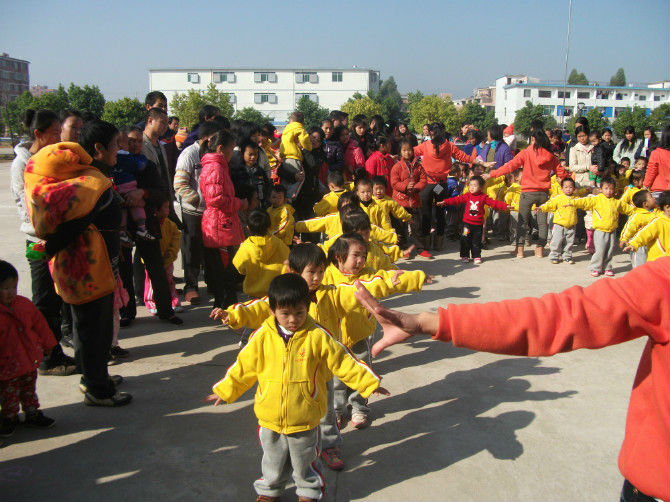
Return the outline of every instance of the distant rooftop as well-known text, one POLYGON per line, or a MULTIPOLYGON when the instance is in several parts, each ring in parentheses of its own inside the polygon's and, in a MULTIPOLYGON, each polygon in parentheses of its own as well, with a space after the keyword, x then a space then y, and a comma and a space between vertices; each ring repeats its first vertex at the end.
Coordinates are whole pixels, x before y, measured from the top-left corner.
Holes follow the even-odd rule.
POLYGON ((371 68, 359 67, 355 66, 351 67, 271 67, 235 67, 214 66, 210 67, 178 67, 156 68, 150 68, 149 71, 210 71, 214 70, 245 71, 314 71, 358 71, 362 72, 379 71, 371 68))
POLYGON ((27 63, 31 63, 29 61, 15 58, 11 57, 8 53, 2 52, 4 53, 0 53, 0 57, 13 60, 15 61, 27 63))

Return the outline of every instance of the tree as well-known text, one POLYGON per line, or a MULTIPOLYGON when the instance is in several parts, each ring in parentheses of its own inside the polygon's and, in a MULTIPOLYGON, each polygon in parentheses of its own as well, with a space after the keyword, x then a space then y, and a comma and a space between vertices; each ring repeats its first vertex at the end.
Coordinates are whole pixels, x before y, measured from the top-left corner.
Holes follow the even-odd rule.
POLYGON ((670 104, 664 104, 653 110, 649 116, 649 124, 657 131, 661 132, 670 125, 670 104))
POLYGON ((475 102, 469 102, 458 111, 458 120, 460 124, 464 123, 473 124, 479 131, 484 131, 489 127, 497 124, 497 119, 496 119, 493 111, 487 112, 485 108, 475 102))
POLYGON ((382 105, 382 111, 381 115, 388 121, 398 121, 404 119, 404 114, 402 110, 403 104, 402 99, 393 76, 391 76, 382 82, 379 92, 375 93, 371 91, 367 95, 376 102, 382 105))
POLYGON ((409 110, 410 122, 413 130, 417 131, 421 131, 424 123, 440 122, 444 124, 447 131, 451 134, 455 134, 459 129, 458 113, 452 101, 444 99, 436 95, 428 95, 413 103, 409 110))
POLYGON ((23 115, 27 109, 31 108, 34 98, 28 90, 23 93, 12 101, 5 104, 2 110, 2 119, 3 123, 8 130, 10 136, 17 136, 24 132, 24 129, 22 125, 23 115))
POLYGON ((233 119, 238 120, 244 120, 261 126, 266 123, 273 121, 270 117, 266 115, 252 107, 246 107, 234 113, 233 119))
POLYGON ((514 120, 514 133, 529 137, 531 122, 538 120, 542 121, 544 128, 555 128, 557 125, 556 121, 554 117, 546 113, 544 106, 540 105, 533 105, 531 101, 526 101, 525 106, 517 111, 514 120))
POLYGON ((381 104, 375 101, 368 96, 362 96, 357 93, 361 97, 356 97, 356 94, 341 106, 341 111, 348 113, 350 117, 361 114, 363 114, 369 117, 376 114, 382 115, 383 111, 383 108, 381 104))
POLYGON ((67 92, 62 84, 59 84, 58 88, 53 92, 47 92, 38 97, 34 97, 31 106, 36 109, 48 109, 58 113, 66 109, 70 108, 70 99, 67 92))
POLYGON ((125 97, 115 101, 109 101, 105 103, 102 118, 104 120, 112 123, 118 128, 128 127, 138 123, 144 119, 146 112, 145 106, 136 98, 125 97))
POLYGON ((568 78, 567 83, 571 85, 587 85, 590 83, 584 73, 580 73, 575 69, 573 68, 568 78))
POLYGON ((304 124, 306 129, 313 127, 319 127, 324 119, 329 115, 329 110, 320 106, 316 102, 311 100, 308 96, 302 96, 299 100, 296 106, 296 111, 302 112, 304 116, 304 124))
POLYGON ((626 127, 631 126, 635 129, 636 133, 641 134, 644 128, 648 126, 651 118, 646 115, 646 109, 635 106, 632 110, 629 108, 619 113, 612 123, 612 127, 617 137, 622 138, 624 137, 624 132, 626 127))
MULTIPOLYGON (((597 108, 591 108, 583 115, 588 121, 590 131, 602 132, 606 127, 609 127, 609 121, 603 116, 602 111, 597 108)), ((566 124, 566 130, 571 133, 573 132, 576 124, 577 116, 575 115, 570 118, 566 124)))
POLYGON ((217 89, 215 83, 210 83, 206 90, 197 90, 191 89, 184 93, 176 93, 173 97, 170 103, 170 110, 171 114, 178 116, 181 124, 190 127, 195 127, 198 122, 198 114, 203 105, 212 105, 217 107, 222 115, 228 118, 232 117, 234 109, 231 103, 229 94, 217 89))
POLYGON ((626 84, 626 80, 625 73, 623 68, 619 68, 615 74, 610 78, 610 84, 608 85, 615 86, 625 86, 626 84))
POLYGON ((67 91, 68 100, 71 107, 82 112, 89 112, 98 117, 101 117, 104 109, 105 99, 97 85, 80 87, 72 83, 71 83, 67 91))

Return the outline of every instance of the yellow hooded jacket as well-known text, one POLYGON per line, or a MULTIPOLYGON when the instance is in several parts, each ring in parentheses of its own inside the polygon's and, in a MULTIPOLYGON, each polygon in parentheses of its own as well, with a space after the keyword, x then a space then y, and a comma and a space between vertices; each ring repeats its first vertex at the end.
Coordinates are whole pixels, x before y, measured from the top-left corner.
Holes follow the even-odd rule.
POLYGON ((391 226, 390 219, 379 203, 373 198, 371 198, 369 203, 366 207, 361 201, 360 207, 368 216, 372 225, 375 225, 387 231, 393 231, 393 227, 391 226))
POLYGON ((336 191, 332 191, 327 194, 318 202, 314 204, 313 209, 316 216, 323 216, 337 212, 337 206, 340 196, 347 191, 343 189, 336 191))
POLYGON ((636 193, 640 191, 641 189, 636 187, 632 185, 631 185, 627 187, 626 188, 622 195, 620 200, 625 203, 630 205, 633 206, 633 204, 632 199, 635 194, 636 193))
POLYGON ((168 218, 165 218, 160 224, 161 235, 160 246, 161 254, 163 258, 164 266, 166 267, 173 263, 177 259, 180 248, 180 244, 181 232, 175 223, 168 218))
POLYGON ((275 318, 270 316, 251 337, 247 344, 239 353, 234 364, 228 369, 224 378, 213 386, 213 392, 227 403, 232 403, 257 382, 258 386, 254 398, 254 409, 259 425, 281 434, 290 434, 310 430, 318 426, 327 409, 327 397, 326 384, 333 373, 349 387, 357 390, 366 398, 379 387, 380 379, 366 364, 359 360, 344 346, 333 338, 329 332, 308 316, 302 327, 286 343, 279 333, 275 318))
MULTIPOLYGON (((310 232, 317 232, 324 233, 329 239, 334 236, 343 234, 339 212, 325 216, 302 221, 295 222, 295 233, 310 232)), ((395 231, 388 231, 373 224, 370 236, 371 240, 382 242, 388 244, 396 244, 398 238, 395 231)))
POLYGON ((641 229, 647 225, 654 219, 662 215, 663 213, 657 209, 651 211, 645 208, 639 208, 635 207, 633 214, 631 214, 622 230, 620 237, 620 242, 627 242, 635 236, 641 229))
POLYGON ((548 201, 540 206, 539 209, 544 212, 550 212, 554 213, 553 223, 568 229, 573 228, 577 223, 577 211, 575 206, 563 207, 570 203, 569 202, 578 199, 577 195, 568 196, 562 193, 553 197, 548 201))
POLYGON ((311 141, 302 123, 298 122, 290 122, 285 128, 281 135, 280 154, 283 159, 295 159, 301 161, 304 159, 300 147, 311 152, 312 148, 311 141))
POLYGON ((512 183, 507 189, 505 195, 504 200, 514 211, 519 212, 519 204, 521 192, 521 187, 519 183, 512 183))
POLYGON ((587 197, 570 200, 570 203, 577 208, 585 210, 592 210, 593 224, 593 229, 605 232, 613 232, 617 229, 618 223, 618 213, 629 215, 632 213, 632 208, 620 200, 613 197, 609 198, 601 193, 594 197, 587 197))
POLYGON ((645 245, 648 249, 647 261, 651 262, 661 257, 670 255, 670 219, 663 213, 653 220, 638 232, 635 236, 629 243, 633 248, 637 249, 645 245))
MULTIPOLYGON (((371 239, 367 244, 368 251, 365 266, 373 270, 395 270, 398 268, 392 263, 398 260, 402 252, 398 246, 388 246, 381 245, 371 239)), ((341 235, 339 234, 319 245, 327 256, 330 248, 341 235)))
POLYGON ((293 216, 295 211, 293 207, 287 203, 277 208, 270 206, 267 210, 271 220, 270 233, 278 238, 288 246, 290 246, 293 242, 294 229, 295 221, 293 216))
POLYGON ((412 218, 411 214, 396 201, 392 198, 388 196, 385 196, 381 199, 375 199, 376 203, 380 205, 387 216, 392 216, 397 219, 403 222, 407 222, 412 218))
POLYGON ((250 296, 258 298, 266 295, 271 281, 283 272, 284 262, 288 259, 289 249, 281 240, 274 236, 249 236, 240 246, 233 259, 233 264, 240 273, 245 276, 243 284, 243 291, 250 296))

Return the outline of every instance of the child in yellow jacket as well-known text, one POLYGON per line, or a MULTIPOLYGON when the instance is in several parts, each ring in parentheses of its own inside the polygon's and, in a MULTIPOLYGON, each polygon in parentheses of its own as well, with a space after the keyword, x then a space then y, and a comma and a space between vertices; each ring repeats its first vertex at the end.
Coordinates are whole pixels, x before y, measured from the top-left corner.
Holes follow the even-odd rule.
POLYGON ((375 200, 372 196, 372 181, 367 178, 361 178, 356 183, 356 194, 359 199, 361 208, 369 217, 371 223, 388 231, 393 231, 389 217, 382 208, 375 200))
MULTIPOLYGON (((622 230, 620 237, 620 248, 625 248, 630 240, 644 227, 649 224, 652 220, 663 214, 658 210, 656 200, 648 190, 639 190, 632 197, 633 206, 635 207, 634 212, 629 216, 627 221, 622 230)), ((647 251, 646 247, 639 247, 636 252, 630 251, 631 265, 634 268, 647 262, 647 251)))
POLYGON ((303 159, 302 150, 312 151, 312 144, 310 138, 304 127, 304 115, 300 112, 293 112, 289 118, 289 123, 282 133, 280 148, 280 155, 283 160, 283 169, 290 173, 296 178, 296 182, 287 186, 288 200, 294 200, 302 186, 304 178, 303 159))
POLYGON ((630 175, 629 179, 630 183, 625 189, 621 197, 622 202, 629 204, 634 206, 632 199, 636 193, 643 189, 643 185, 644 175, 641 171, 633 171, 630 175))
POLYGON ((632 214, 632 208, 614 197, 616 186, 615 180, 610 177, 604 177, 601 182, 601 193, 593 197, 586 197, 568 201, 566 205, 571 205, 582 210, 592 210, 592 224, 594 232, 593 238, 595 247, 595 251, 590 262, 591 277, 597 277, 604 272, 606 276, 614 276, 611 261, 615 247, 616 235, 619 214, 632 214))
POLYGON ((325 488, 318 455, 320 450, 318 426, 327 409, 326 384, 332 373, 367 397, 379 388, 380 378, 364 363, 356 358, 325 329, 314 321, 308 313, 311 301, 308 286, 304 279, 296 274, 283 274, 272 280, 268 291, 269 303, 272 314, 252 336, 246 346, 240 351, 234 364, 228 369, 224 378, 213 386, 213 394, 206 398, 218 405, 221 401, 232 403, 258 382, 253 408, 259 423, 259 439, 263 449, 262 476, 253 483, 259 497, 273 498, 282 496, 291 469, 298 497, 316 500, 321 498, 325 488))
POLYGON ((293 207, 286 202, 286 188, 282 185, 274 185, 270 192, 270 206, 267 210, 271 222, 270 229, 270 233, 278 238, 288 246, 292 244, 293 240, 295 221, 293 216, 295 211, 293 207))
MULTIPOLYGON (((576 187, 574 180, 570 177, 566 177, 561 181, 562 193, 551 198, 551 199, 534 210, 535 214, 539 210, 545 212, 549 212, 553 213, 553 224, 549 258, 553 264, 558 264, 562 258, 565 263, 571 264, 575 263, 572 257, 572 250, 575 238, 575 229, 577 222, 577 211, 575 207, 568 205, 570 201, 577 199, 578 195, 575 193, 576 187)), ((579 195, 584 195, 586 191, 582 189, 579 195)))
POLYGON ((233 259, 233 264, 240 273, 245 276, 243 284, 243 291, 250 296, 258 298, 267 294, 269 285, 273 278, 281 274, 283 270, 285 260, 289 257, 289 247, 276 237, 268 234, 270 226, 270 217, 264 210, 256 209, 249 214, 248 225, 251 234, 240 246, 233 259))
POLYGON ((629 242, 624 251, 635 251, 643 247, 647 247, 647 261, 651 262, 661 257, 670 255, 670 191, 663 191, 657 201, 661 211, 658 217, 654 219, 637 233, 629 242))
POLYGON ((506 188, 503 200, 510 207, 509 218, 509 226, 508 230, 509 234, 509 242, 514 243, 516 240, 517 231, 519 216, 519 206, 521 191, 521 169, 509 174, 506 182, 510 185, 506 188))
POLYGON ((340 171, 330 171, 327 176, 327 183, 330 191, 318 202, 314 204, 313 209, 316 216, 323 216, 338 212, 338 202, 341 195, 346 192, 344 177, 340 171))

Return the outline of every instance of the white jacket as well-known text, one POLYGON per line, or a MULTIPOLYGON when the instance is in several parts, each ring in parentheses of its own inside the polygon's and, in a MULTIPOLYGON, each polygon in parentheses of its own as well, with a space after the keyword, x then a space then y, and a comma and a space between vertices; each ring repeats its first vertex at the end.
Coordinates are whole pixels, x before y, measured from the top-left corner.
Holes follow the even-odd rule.
POLYGON ((28 149, 33 145, 30 143, 22 143, 17 145, 14 149, 16 156, 11 165, 10 172, 10 190, 16 204, 19 217, 21 222, 20 227, 21 232, 25 233, 28 239, 32 241, 38 241, 27 210, 24 187, 24 174, 27 163, 32 155, 28 149))
POLYGON ((581 187, 587 187, 590 185, 589 176, 589 169, 592 164, 591 154, 594 147, 590 144, 584 145, 577 143, 569 149, 569 164, 567 168, 569 172, 575 173, 575 182, 581 187))
POLYGON ((615 148, 613 154, 613 160, 618 164, 620 164, 623 157, 629 158, 632 168, 635 161, 634 157, 637 150, 642 142, 642 139, 636 139, 632 147, 624 151, 622 148, 623 140, 618 143, 615 148))

